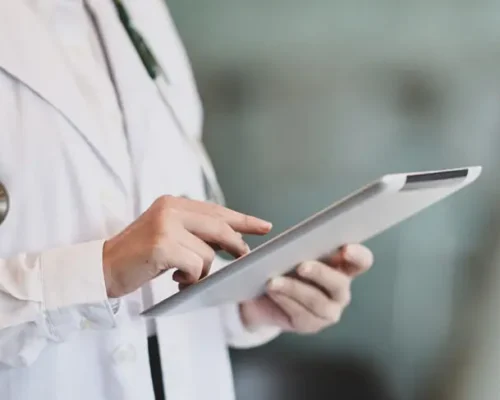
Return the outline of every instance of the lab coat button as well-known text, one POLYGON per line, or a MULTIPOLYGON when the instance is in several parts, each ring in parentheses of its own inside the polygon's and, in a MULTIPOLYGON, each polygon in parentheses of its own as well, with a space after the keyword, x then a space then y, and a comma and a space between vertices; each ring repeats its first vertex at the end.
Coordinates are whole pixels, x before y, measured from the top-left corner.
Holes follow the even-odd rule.
POLYGON ((80 328, 83 330, 87 330, 91 328, 92 327, 92 323, 88 320, 87 319, 83 319, 80 323, 80 328))
POLYGON ((135 346, 129 344, 129 345, 120 346, 116 348, 113 352, 113 359, 115 363, 120 364, 135 362, 137 358, 137 356, 135 346))

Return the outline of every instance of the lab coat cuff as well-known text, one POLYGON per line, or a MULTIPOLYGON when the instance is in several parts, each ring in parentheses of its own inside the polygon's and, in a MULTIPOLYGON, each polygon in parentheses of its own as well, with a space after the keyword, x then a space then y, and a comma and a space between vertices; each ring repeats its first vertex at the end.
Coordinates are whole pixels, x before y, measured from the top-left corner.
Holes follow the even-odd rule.
POLYGON ((95 241, 82 244, 74 245, 45 252, 41 255, 41 262, 43 297, 43 305, 50 332, 55 340, 63 340, 70 333, 76 330, 89 327, 110 328, 116 325, 115 316, 119 307, 119 300, 112 302, 108 299, 104 279, 102 263, 102 253, 104 241, 95 241))
POLYGON ((220 312, 221 311, 226 333, 227 342, 231 347, 238 348, 249 348, 259 346, 269 342, 277 337, 281 332, 281 328, 274 326, 263 326, 251 331, 246 327, 241 319, 240 308, 238 304, 230 304, 221 307, 220 312))
POLYGON ((100 303, 107 300, 107 293, 104 278, 102 257, 104 241, 94 241, 46 251, 41 256, 41 266, 44 306, 46 310, 50 310, 79 305, 100 303))

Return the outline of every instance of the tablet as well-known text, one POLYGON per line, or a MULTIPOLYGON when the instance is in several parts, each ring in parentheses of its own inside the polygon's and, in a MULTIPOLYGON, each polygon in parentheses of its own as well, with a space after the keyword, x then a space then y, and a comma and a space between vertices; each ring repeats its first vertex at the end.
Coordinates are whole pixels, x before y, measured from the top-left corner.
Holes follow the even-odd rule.
POLYGON ((328 207, 277 236, 197 283, 179 292, 143 312, 143 316, 154 317, 184 313, 228 303, 239 302, 253 298, 264 293, 267 282, 272 278, 289 272, 303 261, 324 258, 343 245, 353 243, 362 243, 435 203, 465 187, 477 179, 481 172, 481 166, 448 170, 386 175, 340 201, 328 207))

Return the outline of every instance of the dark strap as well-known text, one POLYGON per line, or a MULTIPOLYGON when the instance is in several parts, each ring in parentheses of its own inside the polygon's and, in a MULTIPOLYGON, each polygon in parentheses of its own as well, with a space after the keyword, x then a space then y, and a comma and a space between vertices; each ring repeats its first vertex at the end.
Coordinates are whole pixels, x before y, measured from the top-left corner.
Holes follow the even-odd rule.
POLYGON ((127 9, 121 0, 113 0, 120 20, 143 63, 150 77, 154 80, 158 75, 158 64, 155 57, 146 43, 141 34, 137 31, 133 25, 127 9))
POLYGON ((153 336, 148 338, 148 346, 150 366, 153 385, 156 400, 165 400, 165 395, 164 391, 162 374, 161 363, 158 341, 157 336, 153 336))

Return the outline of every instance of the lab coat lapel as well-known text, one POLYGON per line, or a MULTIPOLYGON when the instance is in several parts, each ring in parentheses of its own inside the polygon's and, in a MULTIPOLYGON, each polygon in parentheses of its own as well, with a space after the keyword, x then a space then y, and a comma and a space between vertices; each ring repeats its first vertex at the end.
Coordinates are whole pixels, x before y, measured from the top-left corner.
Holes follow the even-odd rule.
POLYGON ((185 133, 201 140, 201 128, 203 117, 203 112, 200 98, 198 94, 190 66, 190 63, 174 23, 164 0, 144 0, 140 2, 132 0, 122 0, 126 6, 132 18, 134 24, 142 34, 145 40, 152 49, 168 83, 164 89, 163 93, 170 105, 171 110, 185 133))
POLYGON ((148 74, 140 58, 119 18, 112 0, 87 0, 88 5, 99 27, 103 44, 105 48, 124 119, 131 159, 133 163, 137 182, 140 182, 140 191, 136 192, 137 197, 136 202, 138 208, 135 212, 140 212, 150 205, 158 191, 158 182, 151 180, 148 174, 153 158, 150 153, 153 147, 158 146, 158 141, 155 130, 150 128, 153 123, 150 117, 154 113, 152 109, 154 105, 150 102, 157 94, 157 87, 148 74))
POLYGON ((147 99, 151 94, 147 92, 156 90, 151 83, 143 65, 127 34, 120 21, 112 0, 87 0, 88 5, 99 27, 102 42, 106 52, 111 72, 122 110, 131 153, 136 169, 140 169, 140 165, 146 156, 147 144, 147 130, 148 122, 146 118, 148 106, 147 99))
POLYGON ((0 67, 32 90, 61 113, 84 138, 97 154, 103 163, 119 178, 119 165, 113 154, 113 150, 105 145, 103 134, 100 130, 73 77, 61 51, 50 33, 30 8, 20 0, 14 1, 0 1, 0 67))

